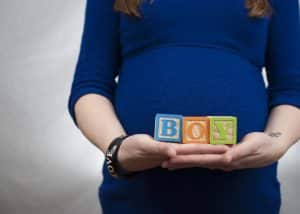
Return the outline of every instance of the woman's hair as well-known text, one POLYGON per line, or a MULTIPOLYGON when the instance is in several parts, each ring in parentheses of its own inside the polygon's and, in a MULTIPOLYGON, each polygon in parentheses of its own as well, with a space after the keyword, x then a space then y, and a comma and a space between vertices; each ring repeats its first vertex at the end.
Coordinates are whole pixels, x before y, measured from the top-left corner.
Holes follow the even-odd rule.
MULTIPOLYGON (((269 0, 245 0, 245 7, 248 9, 249 13, 248 13, 250 17, 254 17, 258 18, 271 15, 272 9, 270 5, 269 0)), ((132 15, 137 17, 141 17, 141 15, 138 10, 138 9, 140 5, 144 0, 115 0, 114 7, 115 11, 120 11, 129 15, 132 15)), ((155 0, 151 0, 149 1, 153 1, 155 0)))

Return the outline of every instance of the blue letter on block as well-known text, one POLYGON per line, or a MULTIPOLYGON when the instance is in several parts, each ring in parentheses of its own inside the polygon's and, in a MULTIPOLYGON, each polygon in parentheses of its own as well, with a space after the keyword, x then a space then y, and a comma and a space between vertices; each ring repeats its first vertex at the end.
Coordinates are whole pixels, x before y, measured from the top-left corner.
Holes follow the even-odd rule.
POLYGON ((155 128, 154 139, 158 141, 182 142, 182 133, 181 135, 182 129, 182 121, 183 117, 182 115, 172 114, 163 114, 157 113, 155 117, 155 128))

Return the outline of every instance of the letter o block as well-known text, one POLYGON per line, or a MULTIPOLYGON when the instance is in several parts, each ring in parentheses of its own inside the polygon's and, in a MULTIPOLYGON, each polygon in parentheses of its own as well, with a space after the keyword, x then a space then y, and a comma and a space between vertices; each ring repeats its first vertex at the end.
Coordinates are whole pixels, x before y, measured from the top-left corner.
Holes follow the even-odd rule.
POLYGON ((191 117, 183 117, 183 143, 194 143, 209 144, 210 137, 209 132, 210 131, 209 126, 210 125, 208 117, 195 117, 189 116, 191 117))

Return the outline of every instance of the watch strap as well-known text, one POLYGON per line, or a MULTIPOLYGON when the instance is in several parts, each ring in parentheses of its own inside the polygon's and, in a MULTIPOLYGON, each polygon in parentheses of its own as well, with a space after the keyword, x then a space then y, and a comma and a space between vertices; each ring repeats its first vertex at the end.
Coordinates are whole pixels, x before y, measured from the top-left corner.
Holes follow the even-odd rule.
POLYGON ((128 135, 121 135, 112 140, 112 141, 108 147, 108 148, 105 155, 106 158, 105 159, 109 173, 115 178, 122 179, 128 178, 137 173, 135 172, 130 172, 126 170, 122 167, 121 166, 118 159, 118 152, 121 145, 124 139, 125 139, 130 136, 128 135))

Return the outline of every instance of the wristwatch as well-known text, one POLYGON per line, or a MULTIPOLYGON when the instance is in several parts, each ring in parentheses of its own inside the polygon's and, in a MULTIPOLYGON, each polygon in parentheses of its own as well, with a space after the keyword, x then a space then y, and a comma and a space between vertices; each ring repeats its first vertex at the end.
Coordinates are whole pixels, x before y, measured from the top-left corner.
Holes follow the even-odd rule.
POLYGON ((111 143, 109 145, 107 150, 105 154, 105 159, 107 167, 109 172, 114 178, 121 179, 126 179, 131 177, 137 173, 138 172, 130 172, 126 170, 122 167, 121 166, 118 160, 117 155, 120 147, 124 139, 125 139, 130 136, 128 135, 122 135, 113 139, 111 143))

